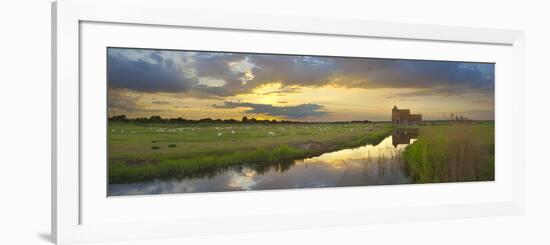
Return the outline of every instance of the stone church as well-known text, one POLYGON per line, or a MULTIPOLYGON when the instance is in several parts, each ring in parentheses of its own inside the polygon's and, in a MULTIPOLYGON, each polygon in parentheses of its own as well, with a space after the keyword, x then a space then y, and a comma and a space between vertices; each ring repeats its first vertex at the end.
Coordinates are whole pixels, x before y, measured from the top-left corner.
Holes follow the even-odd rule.
POLYGON ((401 124, 414 123, 422 121, 422 115, 420 114, 411 114, 409 109, 398 109, 395 105, 392 110, 392 119, 391 117, 392 123, 399 124, 401 124))

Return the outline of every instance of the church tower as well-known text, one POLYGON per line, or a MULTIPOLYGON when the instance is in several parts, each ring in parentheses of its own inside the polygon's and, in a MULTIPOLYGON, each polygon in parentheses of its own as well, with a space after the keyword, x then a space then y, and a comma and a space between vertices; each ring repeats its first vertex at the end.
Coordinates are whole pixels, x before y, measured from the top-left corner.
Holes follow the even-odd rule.
POLYGON ((395 104, 392 110, 392 117, 391 119, 392 123, 399 123, 400 121, 400 116, 401 114, 399 110, 395 104))

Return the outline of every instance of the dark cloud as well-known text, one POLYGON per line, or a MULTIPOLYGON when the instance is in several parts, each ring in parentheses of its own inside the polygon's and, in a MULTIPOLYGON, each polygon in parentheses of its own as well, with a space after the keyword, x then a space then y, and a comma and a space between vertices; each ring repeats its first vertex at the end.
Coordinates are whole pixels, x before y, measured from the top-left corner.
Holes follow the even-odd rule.
POLYGON ((368 88, 421 88, 430 90, 437 87, 439 91, 443 91, 442 87, 447 87, 446 90, 450 93, 461 93, 471 89, 480 90, 486 93, 491 93, 494 89, 494 64, 479 64, 456 62, 408 60, 374 59, 358 58, 317 57, 309 58, 306 63, 302 56, 252 56, 251 61, 257 64, 258 68, 254 69, 255 78, 254 82, 260 84, 264 81, 278 81, 287 86, 295 85, 304 86, 321 86, 329 84, 345 87, 368 88))
POLYGON ((223 80, 225 82, 224 86, 218 87, 211 87, 200 85, 193 88, 198 90, 205 94, 205 95, 210 94, 221 97, 231 96, 236 94, 249 92, 253 87, 242 83, 245 76, 244 66, 240 63, 246 63, 247 55, 244 54, 234 53, 198 52, 193 58, 193 68, 195 71, 197 76, 206 78, 223 80))
POLYGON ((325 108, 321 105, 308 103, 294 106, 275 106, 268 104, 261 104, 238 102, 224 102, 224 105, 213 105, 213 107, 218 108, 237 108, 241 107, 250 108, 244 112, 249 113, 262 114, 274 116, 280 116, 288 118, 301 118, 313 116, 320 116, 327 115, 329 112, 322 110, 325 108))
POLYGON ((334 58, 327 57, 323 58, 304 56, 272 55, 250 55, 250 61, 256 65, 253 69, 253 73, 255 77, 253 81, 254 85, 261 84, 265 82, 280 82, 286 85, 315 86, 321 86, 330 82, 331 77, 339 73, 337 64, 334 58))
POLYGON ((494 66, 491 64, 472 64, 456 62, 432 61, 394 60, 379 60, 361 61, 357 61, 361 64, 350 65, 346 73, 352 74, 358 77, 366 77, 365 83, 357 86, 371 87, 428 88, 454 87, 461 88, 467 87, 474 89, 490 89, 494 87, 494 80, 491 74, 484 74, 477 66, 494 66))
POLYGON ((356 58, 254 54, 201 52, 140 50, 126 49, 109 49, 108 60, 109 84, 117 88, 123 88, 146 92, 191 93, 195 96, 214 97, 225 97, 248 92, 263 84, 277 82, 282 84, 280 91, 273 91, 272 94, 293 92, 298 86, 307 87, 316 87, 330 84, 343 87, 372 89, 381 88, 419 88, 418 94, 438 94, 442 95, 461 94, 474 92, 494 95, 494 64, 435 61, 356 58), (200 78, 223 80, 223 86, 211 86, 199 82, 200 78))
POLYGON ((242 54, 223 53, 207 52, 198 52, 197 55, 193 56, 194 66, 198 75, 201 76, 206 76, 216 78, 225 78, 234 76, 238 75, 238 72, 232 71, 230 67, 230 63, 235 62, 239 62, 247 57, 242 54))
POLYGON ((119 52, 121 49, 108 49, 108 77, 109 85, 115 88, 121 88, 134 90, 142 92, 180 92, 188 90, 197 82, 193 79, 188 77, 182 72, 181 67, 175 66, 175 61, 162 55, 170 51, 123 50, 126 52, 119 52), (130 52, 136 53, 135 57, 124 55, 130 52))

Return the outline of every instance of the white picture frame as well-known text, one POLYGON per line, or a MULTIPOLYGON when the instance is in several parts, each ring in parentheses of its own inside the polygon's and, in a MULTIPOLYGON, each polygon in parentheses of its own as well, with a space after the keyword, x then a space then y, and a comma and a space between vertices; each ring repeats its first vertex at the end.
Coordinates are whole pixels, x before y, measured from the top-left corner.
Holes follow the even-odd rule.
MULTIPOLYGON (((187 11, 185 15, 180 14, 187 6, 181 1, 161 1, 139 0, 128 1, 88 0, 60 0, 52 4, 52 195, 52 238, 58 244, 66 243, 161 238, 194 235, 320 227, 344 225, 367 224, 521 214, 524 210, 524 85, 523 77, 524 36, 523 31, 366 21, 342 20, 289 16, 272 16, 233 12, 187 11), (506 153, 510 163, 505 179, 495 179, 500 183, 507 183, 499 187, 500 194, 492 199, 439 202, 435 201, 429 205, 412 202, 384 207, 355 208, 326 210, 320 209, 307 212, 300 209, 277 212, 272 209, 262 210, 263 214, 228 215, 201 215, 201 210, 195 210, 196 215, 188 218, 164 216, 158 220, 139 219, 97 220, 90 223, 83 222, 83 205, 86 193, 82 187, 82 117, 83 111, 81 95, 87 91, 82 91, 82 27, 83 23, 105 23, 131 25, 218 30, 324 36, 348 38, 372 38, 392 40, 413 40, 455 44, 467 44, 505 46, 510 53, 506 73, 507 84, 501 87, 501 95, 497 94, 497 100, 508 100, 509 120, 500 124, 501 131, 507 130, 508 146, 515 150, 506 153)), ((216 196, 217 201, 256 199, 260 195, 267 198, 298 198, 311 192, 277 191, 248 194, 224 194, 216 196)), ((123 202, 149 202, 154 205, 168 205, 182 196, 168 195, 141 200, 129 198, 123 202)), ((316 195, 333 195, 339 198, 346 198, 344 193, 352 194, 356 189, 336 189, 312 192, 316 195)), ((408 190, 421 189, 430 193, 447 188, 455 188, 450 184, 438 185, 407 186, 408 190)), ((457 188, 464 191, 479 187, 462 185, 457 188)), ((503 140, 497 127, 497 146, 503 140)), ((389 194, 399 190, 385 190, 389 194)), ((497 93, 500 79, 497 75, 497 93)))

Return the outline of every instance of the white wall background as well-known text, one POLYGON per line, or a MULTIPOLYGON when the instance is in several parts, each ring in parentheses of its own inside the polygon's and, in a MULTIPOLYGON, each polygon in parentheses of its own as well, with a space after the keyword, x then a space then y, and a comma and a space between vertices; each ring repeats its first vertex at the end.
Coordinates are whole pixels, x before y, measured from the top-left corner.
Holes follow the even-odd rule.
MULTIPOLYGON (((284 231, 150 241, 118 243, 114 244, 298 244, 417 244, 549 244, 550 208, 549 188, 550 160, 547 156, 549 131, 546 123, 550 122, 549 113, 538 114, 549 106, 549 73, 550 17, 545 1, 462 0, 458 1, 425 0, 323 1, 272 0, 266 1, 213 1, 202 0, 190 2, 192 8, 249 11, 260 13, 269 13, 422 23, 502 28, 519 28, 527 31, 527 164, 527 214, 522 216, 443 221, 307 230, 284 231)), ((13 0, 4 2, 0 8, 0 163, 0 244, 49 244, 50 225, 50 0, 13 0)))

